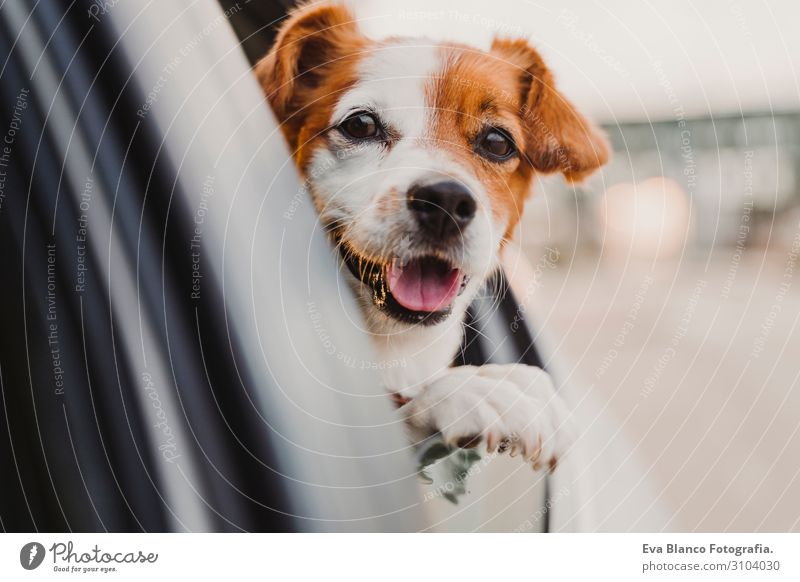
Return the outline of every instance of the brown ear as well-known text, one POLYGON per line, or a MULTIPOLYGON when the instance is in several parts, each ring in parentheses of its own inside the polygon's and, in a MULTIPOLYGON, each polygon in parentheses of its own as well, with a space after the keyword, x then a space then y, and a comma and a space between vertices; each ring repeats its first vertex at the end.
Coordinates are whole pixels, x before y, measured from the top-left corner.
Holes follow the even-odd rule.
POLYGON ((536 170, 545 173, 561 171, 569 182, 580 181, 608 161, 609 148, 606 138, 600 130, 588 121, 556 90, 552 75, 538 52, 523 40, 494 39, 491 52, 505 61, 518 67, 520 75, 520 100, 521 114, 525 122, 526 142, 525 153, 536 170))
POLYGON ((346 8, 334 3, 316 3, 296 9, 281 26, 275 43, 269 53, 255 65, 255 73, 290 142, 296 138, 298 129, 302 127, 305 108, 318 98, 322 78, 336 72, 345 66, 344 59, 360 51, 366 40, 359 32, 354 18, 346 8))

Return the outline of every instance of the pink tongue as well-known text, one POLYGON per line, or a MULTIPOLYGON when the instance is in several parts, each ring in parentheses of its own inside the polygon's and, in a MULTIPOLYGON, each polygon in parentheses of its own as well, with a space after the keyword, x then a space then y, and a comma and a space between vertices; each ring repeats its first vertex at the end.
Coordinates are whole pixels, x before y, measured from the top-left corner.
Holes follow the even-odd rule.
POLYGON ((402 268, 394 261, 387 270, 389 289, 398 303, 407 309, 414 311, 431 312, 443 310, 450 305, 458 293, 462 280, 462 273, 457 269, 451 269, 444 265, 434 261, 422 259, 414 261, 402 268))

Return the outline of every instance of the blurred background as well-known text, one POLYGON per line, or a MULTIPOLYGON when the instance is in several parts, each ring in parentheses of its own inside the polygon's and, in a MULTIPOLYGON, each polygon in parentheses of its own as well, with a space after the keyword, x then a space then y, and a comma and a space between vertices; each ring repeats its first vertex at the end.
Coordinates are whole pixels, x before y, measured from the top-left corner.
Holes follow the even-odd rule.
POLYGON ((421 34, 487 46, 493 36, 527 36, 545 57, 564 93, 606 130, 615 152, 611 164, 583 185, 569 186, 556 177, 539 181, 516 238, 533 269, 529 283, 516 292, 534 317, 558 375, 578 409, 585 409, 584 437, 597 443, 598 453, 586 468, 598 477, 589 496, 600 505, 600 529, 783 530, 800 528, 800 395, 798 391, 800 336, 795 330, 800 312, 800 186, 800 90, 796 70, 800 65, 800 39, 792 29, 800 17, 800 5, 793 1, 743 3, 735 0, 648 2, 491 2, 460 2, 457 7, 422 1, 372 1, 354 2, 363 29, 375 36, 421 34))

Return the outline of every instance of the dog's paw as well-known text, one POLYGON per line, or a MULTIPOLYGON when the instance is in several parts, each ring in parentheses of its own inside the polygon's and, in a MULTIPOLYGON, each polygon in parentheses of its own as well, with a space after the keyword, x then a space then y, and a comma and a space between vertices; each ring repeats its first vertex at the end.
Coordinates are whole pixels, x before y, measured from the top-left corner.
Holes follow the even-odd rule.
POLYGON ((488 452, 509 452, 513 456, 520 454, 538 470, 545 465, 552 471, 571 440, 568 410, 555 391, 549 375, 539 368, 519 364, 505 365, 465 366, 452 368, 425 388, 420 394, 401 408, 409 424, 416 429, 440 432, 446 443, 452 446, 471 447, 485 440, 488 452))

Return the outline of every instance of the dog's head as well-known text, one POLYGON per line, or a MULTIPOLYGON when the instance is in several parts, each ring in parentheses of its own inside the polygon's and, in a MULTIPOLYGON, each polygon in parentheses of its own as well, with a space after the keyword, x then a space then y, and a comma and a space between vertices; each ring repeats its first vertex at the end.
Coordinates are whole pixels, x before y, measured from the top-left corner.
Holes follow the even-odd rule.
POLYGON ((297 10, 282 26, 274 47, 255 70, 312 194, 323 224, 330 230, 354 276, 361 280, 364 300, 376 308, 371 315, 393 321, 430 324, 444 320, 456 307, 465 307, 483 280, 497 265, 499 250, 519 219, 535 173, 562 172, 569 181, 582 179, 606 161, 608 148, 603 137, 554 87, 552 76, 536 50, 521 40, 496 40, 488 52, 453 44, 439 44, 423 39, 370 40, 361 34, 352 14, 339 4, 317 4, 297 10))

